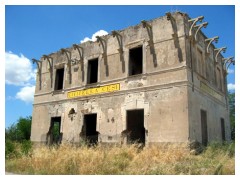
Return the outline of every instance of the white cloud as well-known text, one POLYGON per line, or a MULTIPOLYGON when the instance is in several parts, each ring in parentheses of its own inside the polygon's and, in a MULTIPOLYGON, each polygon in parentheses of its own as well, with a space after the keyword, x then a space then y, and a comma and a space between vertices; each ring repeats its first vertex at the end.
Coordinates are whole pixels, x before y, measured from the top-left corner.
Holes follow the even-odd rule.
POLYGON ((91 40, 89 37, 85 37, 84 39, 80 41, 81 43, 89 41, 96 41, 96 39, 97 41, 96 36, 101 36, 109 34, 108 33, 108 32, 104 30, 101 30, 97 31, 97 32, 93 34, 91 40))
POLYGON ((20 90, 16 95, 16 99, 19 99, 27 103, 29 103, 33 102, 35 89, 35 86, 26 86, 20 89, 20 90))
POLYGON ((34 97, 35 87, 33 84, 35 84, 35 81, 37 69, 34 69, 30 60, 23 55, 24 54, 17 55, 9 51, 10 52, 5 52, 5 83, 9 85, 19 86, 23 86, 17 93, 14 97, 7 97, 7 100, 13 100, 18 99, 27 103, 29 103, 33 102, 34 97))
POLYGON ((230 83, 227 85, 229 92, 231 90, 235 90, 235 84, 230 83))
POLYGON ((228 74, 233 74, 234 72, 234 70, 229 68, 228 70, 228 74))
POLYGON ((22 54, 19 56, 9 51, 10 52, 5 52, 5 83, 7 84, 19 86, 23 86, 30 85, 32 81, 33 82, 34 82, 36 77, 36 69, 33 69, 33 67, 29 59, 27 58, 23 55, 22 54))

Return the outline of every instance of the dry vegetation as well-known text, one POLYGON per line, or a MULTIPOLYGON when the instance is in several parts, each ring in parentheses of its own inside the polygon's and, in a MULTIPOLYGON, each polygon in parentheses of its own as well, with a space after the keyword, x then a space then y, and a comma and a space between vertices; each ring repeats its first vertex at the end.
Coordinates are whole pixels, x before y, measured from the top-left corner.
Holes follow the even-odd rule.
POLYGON ((6 171, 21 174, 87 174, 85 175, 93 174, 97 174, 99 175, 106 174, 110 175, 115 174, 119 175, 124 174, 206 174, 235 174, 235 148, 233 143, 222 145, 214 143, 207 147, 201 155, 192 155, 185 149, 172 146, 164 149, 161 149, 155 146, 151 147, 139 148, 135 145, 118 147, 104 147, 100 145, 95 147, 88 147, 86 146, 76 147, 69 145, 62 145, 58 147, 42 147, 33 149, 31 153, 27 155, 22 155, 18 157, 6 159, 6 171))

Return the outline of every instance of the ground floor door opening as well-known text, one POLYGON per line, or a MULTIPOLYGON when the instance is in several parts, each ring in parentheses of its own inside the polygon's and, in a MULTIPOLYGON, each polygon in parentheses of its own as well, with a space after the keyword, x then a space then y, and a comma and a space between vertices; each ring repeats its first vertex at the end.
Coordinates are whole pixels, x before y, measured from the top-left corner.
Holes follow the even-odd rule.
POLYGON ((86 139, 88 143, 93 144, 97 144, 98 142, 98 132, 96 131, 97 123, 97 114, 86 114, 85 116, 84 114, 84 119, 85 135, 86 139))
POLYGON ((208 135, 207 120, 207 115, 206 111, 202 110, 201 111, 201 125, 202 139, 202 144, 205 146, 207 146, 208 142, 208 135))
POLYGON ((225 137, 225 123, 223 118, 221 118, 221 129, 222 141, 224 142, 226 140, 225 137))
POLYGON ((128 134, 127 141, 129 143, 140 143, 145 144, 145 136, 144 119, 144 109, 139 109, 135 110, 128 110, 127 113, 127 130, 128 134))
POLYGON ((49 142, 46 142, 50 145, 55 144, 59 144, 61 143, 62 135, 60 132, 61 126, 61 117, 52 117, 51 120, 50 126, 47 136, 47 141, 49 142))

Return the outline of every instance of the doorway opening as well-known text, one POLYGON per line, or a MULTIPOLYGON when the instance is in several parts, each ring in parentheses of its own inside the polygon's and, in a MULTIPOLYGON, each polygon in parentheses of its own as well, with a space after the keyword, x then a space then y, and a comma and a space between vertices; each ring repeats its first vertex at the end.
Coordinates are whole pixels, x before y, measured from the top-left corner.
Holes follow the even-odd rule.
POLYGON ((129 133, 128 137, 127 138, 127 142, 130 143, 140 143, 145 144, 145 136, 144 119, 144 109, 139 109, 135 110, 128 110, 127 113, 127 130, 129 133))
POLYGON ((202 138, 202 144, 205 146, 207 146, 208 142, 208 136, 207 121, 207 112, 203 110, 201 110, 201 124, 202 138))
POLYGON ((56 144, 61 144, 62 138, 62 133, 60 133, 61 125, 61 117, 52 117, 51 120, 50 126, 49 130, 47 134, 47 142, 49 145, 56 144))
POLYGON ((93 144, 97 144, 98 142, 98 132, 96 131, 97 119, 97 114, 86 114, 85 116, 84 114, 84 119, 85 135, 86 139, 88 143, 93 144))
POLYGON ((222 141, 225 141, 226 140, 225 135, 225 122, 223 118, 221 118, 221 129, 222 141))

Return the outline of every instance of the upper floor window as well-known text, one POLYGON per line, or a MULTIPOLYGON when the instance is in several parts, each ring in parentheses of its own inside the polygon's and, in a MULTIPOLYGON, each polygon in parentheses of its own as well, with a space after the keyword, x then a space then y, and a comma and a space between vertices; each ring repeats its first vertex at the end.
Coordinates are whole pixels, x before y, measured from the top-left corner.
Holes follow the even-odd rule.
POLYGON ((206 73, 206 68, 204 59, 202 51, 198 48, 197 49, 197 72, 203 76, 204 78, 206 73))
POLYGON ((55 90, 59 90, 63 89, 64 74, 64 68, 60 68, 62 69, 57 69, 56 71, 55 86, 55 90))
POLYGON ((222 90, 222 85, 221 72, 219 68, 217 66, 216 71, 216 78, 217 88, 221 90, 222 90))
POLYGON ((140 47, 134 48, 129 50, 129 73, 130 77, 132 75, 142 74, 143 70, 143 57, 142 46, 140 47))
POLYGON ((87 80, 87 84, 96 83, 98 80, 98 59, 92 59, 94 60, 89 60, 88 63, 88 73, 87 80))

